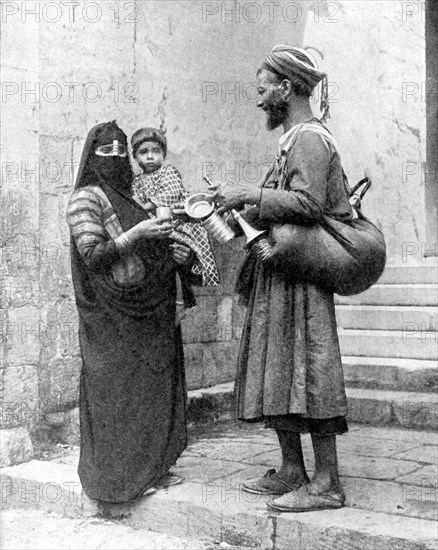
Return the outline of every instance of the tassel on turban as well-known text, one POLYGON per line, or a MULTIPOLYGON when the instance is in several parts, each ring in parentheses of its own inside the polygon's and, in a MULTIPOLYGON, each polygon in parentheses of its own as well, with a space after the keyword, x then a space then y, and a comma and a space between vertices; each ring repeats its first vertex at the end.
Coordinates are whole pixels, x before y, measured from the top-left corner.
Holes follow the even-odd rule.
POLYGON ((262 64, 262 68, 266 69, 281 77, 288 79, 292 77, 297 77, 312 90, 321 81, 321 94, 320 109, 323 115, 321 120, 325 121, 329 117, 328 82, 326 73, 319 70, 316 61, 307 50, 313 49, 319 53, 322 59, 324 54, 315 48, 300 48, 284 45, 275 46, 262 64))

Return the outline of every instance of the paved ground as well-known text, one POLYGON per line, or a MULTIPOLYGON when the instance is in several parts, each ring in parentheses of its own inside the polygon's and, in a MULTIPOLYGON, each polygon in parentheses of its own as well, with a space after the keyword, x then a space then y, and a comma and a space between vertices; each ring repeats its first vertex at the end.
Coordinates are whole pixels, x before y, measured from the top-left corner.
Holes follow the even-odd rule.
MULTIPOLYGON (((347 506, 426 519, 437 519, 438 433, 388 428, 366 427, 358 424, 350 426, 350 432, 338 438, 339 467, 347 496, 347 506)), ((189 446, 173 470, 184 477, 186 481, 199 484, 203 498, 210 500, 218 496, 222 499, 248 500, 248 505, 258 498, 240 491, 240 484, 242 480, 264 474, 268 468, 279 466, 281 457, 275 433, 258 424, 248 425, 231 422, 219 422, 212 425, 199 426, 194 429, 189 446)), ((310 474, 313 470, 313 455, 310 436, 302 436, 305 459, 310 474)), ((52 461, 76 466, 79 451, 77 447, 52 461)), ((263 502, 267 499, 260 496, 259 501, 263 502)))
MULTIPOLYGON (((295 514, 277 514, 269 512, 266 507, 267 498, 242 492, 239 487, 242 480, 264 474, 267 468, 280 465, 280 455, 275 434, 259 425, 238 425, 233 422, 220 422, 195 428, 188 448, 175 467, 175 471, 185 477, 185 483, 126 506, 75 508, 75 504, 42 501, 49 495, 49 485, 65 486, 74 479, 79 449, 61 449, 61 455, 49 461, 35 461, 3 470, 8 480, 11 499, 3 498, 4 506, 49 509, 72 516, 97 513, 119 521, 119 527, 153 530, 190 540, 207 540, 211 544, 225 543, 256 548, 283 549, 386 549, 437 549, 437 472, 438 438, 437 433, 351 425, 349 433, 338 438, 340 471, 347 496, 347 506, 342 510, 295 514), (35 481, 42 496, 38 503, 31 501, 34 494, 29 488, 35 481)), ((313 456, 309 436, 303 436, 303 446, 309 473, 313 470, 313 456)), ((90 528, 88 521, 74 525, 80 534, 90 528)), ((192 548, 188 546, 143 546, 147 548, 192 548)), ((85 548, 110 548, 104 545, 85 548)), ((125 548, 140 548, 134 544, 125 548)), ((105 524, 98 524, 104 532, 105 524)))

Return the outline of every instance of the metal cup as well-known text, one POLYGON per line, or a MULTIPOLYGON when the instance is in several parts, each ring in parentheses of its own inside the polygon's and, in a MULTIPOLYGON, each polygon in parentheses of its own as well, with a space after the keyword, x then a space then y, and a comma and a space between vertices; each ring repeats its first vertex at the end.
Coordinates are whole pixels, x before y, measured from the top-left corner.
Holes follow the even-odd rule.
POLYGON ((205 227, 206 231, 220 244, 224 244, 235 236, 234 232, 231 229, 215 210, 215 206, 211 199, 211 195, 204 193, 197 193, 187 199, 185 205, 185 212, 192 218, 200 221, 201 225, 205 227))
POLYGON ((205 193, 196 193, 188 198, 185 203, 184 207, 186 212, 192 219, 201 220, 205 220, 213 213, 214 209, 214 203, 209 199, 209 195, 205 193))
POLYGON ((213 212, 207 219, 201 222, 201 224, 214 239, 221 244, 223 244, 235 237, 235 234, 225 221, 221 218, 217 212, 213 212))
POLYGON ((157 207, 156 210, 156 217, 159 218, 171 218, 172 216, 172 208, 170 207, 157 207))

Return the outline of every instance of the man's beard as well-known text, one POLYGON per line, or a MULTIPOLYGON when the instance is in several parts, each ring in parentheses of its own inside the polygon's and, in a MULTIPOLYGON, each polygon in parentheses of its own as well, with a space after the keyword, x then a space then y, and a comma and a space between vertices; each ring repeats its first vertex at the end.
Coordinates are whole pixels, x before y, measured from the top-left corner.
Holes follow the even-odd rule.
POLYGON ((282 99, 277 100, 268 105, 267 114, 267 118, 266 125, 268 130, 273 130, 283 124, 287 117, 289 113, 289 103, 282 99))

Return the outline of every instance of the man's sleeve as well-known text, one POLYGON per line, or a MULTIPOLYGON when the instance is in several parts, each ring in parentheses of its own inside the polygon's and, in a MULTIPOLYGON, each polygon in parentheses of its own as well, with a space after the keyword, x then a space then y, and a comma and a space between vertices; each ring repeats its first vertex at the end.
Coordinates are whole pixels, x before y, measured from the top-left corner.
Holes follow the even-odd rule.
POLYGON ((298 136, 294 145, 289 152, 285 166, 286 172, 284 189, 262 189, 260 205, 260 219, 275 223, 285 223, 308 224, 316 223, 321 219, 325 206, 331 154, 328 146, 318 134, 310 132, 302 132, 298 136))

